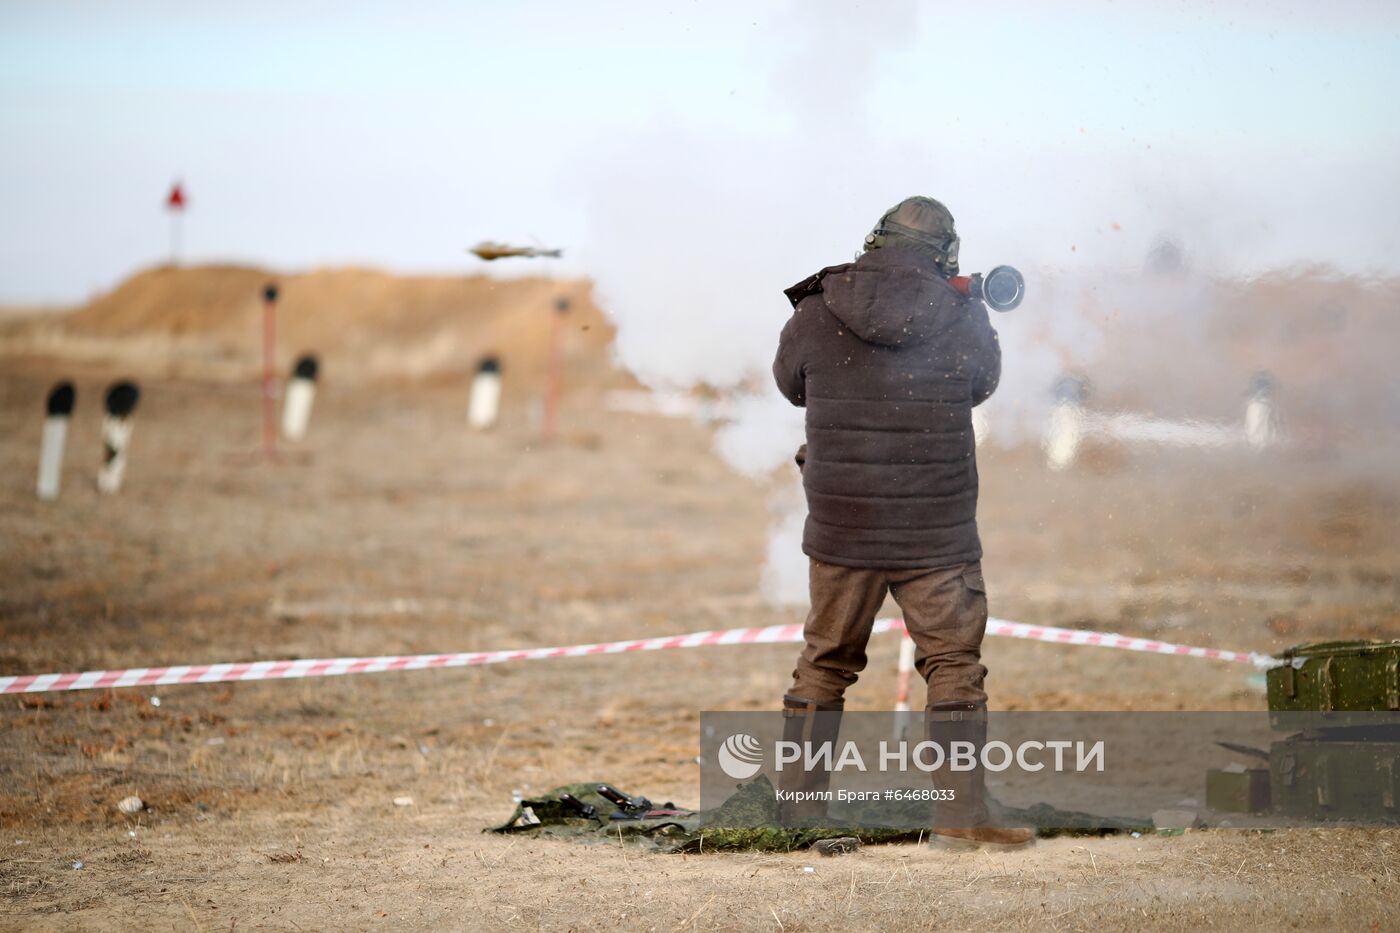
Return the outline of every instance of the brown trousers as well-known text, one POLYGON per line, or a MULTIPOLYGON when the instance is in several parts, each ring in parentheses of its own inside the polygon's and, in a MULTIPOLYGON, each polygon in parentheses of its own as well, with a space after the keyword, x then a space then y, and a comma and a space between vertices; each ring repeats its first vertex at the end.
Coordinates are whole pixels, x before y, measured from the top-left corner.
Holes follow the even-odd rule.
POLYGON ((927 706, 949 708, 958 705, 985 706, 985 668, 980 662, 980 649, 988 617, 986 593, 980 562, 933 570, 883 570, 842 567, 811 559, 810 574, 811 609, 804 628, 806 646, 798 661, 785 705, 815 704, 836 710, 842 706, 844 691, 855 682, 867 663, 866 647, 875 617, 889 591, 903 610, 906 627, 916 646, 916 669, 928 684, 927 706))

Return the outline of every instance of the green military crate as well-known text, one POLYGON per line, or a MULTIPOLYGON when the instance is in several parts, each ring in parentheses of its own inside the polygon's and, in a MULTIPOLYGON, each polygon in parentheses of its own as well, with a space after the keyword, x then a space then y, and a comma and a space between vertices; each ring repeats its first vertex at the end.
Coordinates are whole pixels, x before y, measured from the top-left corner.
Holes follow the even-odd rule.
POLYGON ((1270 711, 1276 713, 1317 712, 1367 712, 1400 710, 1400 640, 1384 642, 1332 642, 1304 645, 1288 649, 1281 657, 1284 663, 1267 671, 1267 697, 1270 711))
POLYGON ((1261 813, 1270 810, 1270 798, 1269 770, 1261 768, 1235 770, 1213 769, 1207 772, 1206 789, 1206 804, 1208 809, 1218 812, 1245 813, 1261 813))
POLYGON ((1300 735, 1273 743, 1270 752, 1270 787, 1274 814, 1305 819, 1353 821, 1367 823, 1400 823, 1400 733, 1388 731, 1385 738, 1364 739, 1360 738, 1343 739, 1300 735))

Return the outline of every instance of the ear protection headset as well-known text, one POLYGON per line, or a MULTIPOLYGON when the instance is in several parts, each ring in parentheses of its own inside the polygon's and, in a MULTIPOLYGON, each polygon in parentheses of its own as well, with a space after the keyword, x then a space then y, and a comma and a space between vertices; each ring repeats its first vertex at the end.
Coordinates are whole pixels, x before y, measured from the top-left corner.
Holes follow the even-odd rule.
POLYGON ((920 231, 890 220, 887 215, 879 220, 875 228, 865 237, 864 247, 866 251, 887 246, 887 236, 892 233, 914 240, 938 251, 943 256, 940 266, 945 275, 954 276, 959 272, 958 258, 960 239, 956 234, 942 236, 920 231))

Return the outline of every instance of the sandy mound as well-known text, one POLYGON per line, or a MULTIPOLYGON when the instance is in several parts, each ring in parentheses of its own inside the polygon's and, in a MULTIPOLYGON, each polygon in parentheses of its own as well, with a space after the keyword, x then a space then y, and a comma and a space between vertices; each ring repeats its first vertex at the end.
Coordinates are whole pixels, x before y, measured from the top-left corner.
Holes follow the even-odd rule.
POLYGON ((498 280, 484 276, 458 277, 399 276, 366 269, 328 269, 293 275, 276 275, 260 269, 234 266, 204 266, 187 268, 163 267, 140 272, 108 293, 66 315, 16 322, 0 331, 0 346, 11 352, 41 352, 63 357, 105 360, 150 371, 228 378, 249 376, 261 367, 262 289, 267 282, 276 282, 281 290, 277 319, 279 370, 286 371, 301 352, 319 354, 328 374, 337 379, 422 378, 469 373, 484 354, 497 354, 515 380, 539 382, 544 371, 557 299, 568 298, 561 347, 573 381, 607 378, 614 328, 593 302, 591 282, 542 279, 498 280))

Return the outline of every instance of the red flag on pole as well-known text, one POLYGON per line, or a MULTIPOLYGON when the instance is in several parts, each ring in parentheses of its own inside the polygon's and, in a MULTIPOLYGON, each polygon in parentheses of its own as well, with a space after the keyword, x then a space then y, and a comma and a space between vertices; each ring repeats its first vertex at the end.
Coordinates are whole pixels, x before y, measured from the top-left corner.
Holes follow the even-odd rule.
POLYGON ((182 183, 178 180, 173 183, 164 205, 170 214, 171 232, 170 259, 171 266, 178 265, 180 249, 180 228, 186 204, 182 183))

